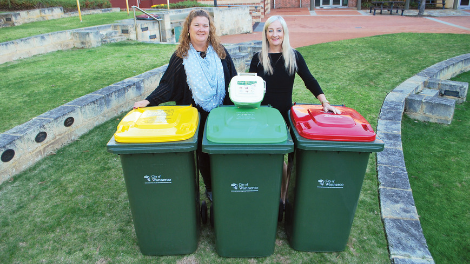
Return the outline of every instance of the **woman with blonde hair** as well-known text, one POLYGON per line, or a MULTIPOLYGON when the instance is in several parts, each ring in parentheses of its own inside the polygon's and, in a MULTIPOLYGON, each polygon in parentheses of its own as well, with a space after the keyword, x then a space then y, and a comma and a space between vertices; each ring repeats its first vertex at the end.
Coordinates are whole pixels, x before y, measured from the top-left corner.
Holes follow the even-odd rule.
MULTIPOLYGON (((292 105, 292 98, 293 86, 296 72, 301 77, 307 89, 310 90, 323 106, 323 111, 338 114, 342 113, 337 109, 330 105, 317 81, 310 72, 301 54, 290 46, 288 29, 285 20, 280 16, 271 16, 265 23, 262 36, 262 50, 253 56, 250 66, 249 72, 256 73, 266 81, 266 92, 261 105, 270 105, 279 110, 288 125, 288 112, 292 105)), ((281 203, 285 204, 286 193, 289 180, 289 174, 293 156, 291 153, 288 158, 289 162, 289 168, 284 162, 281 190, 281 203)))
POLYGON ((211 201, 212 199, 209 156, 201 151, 202 137, 205 124, 208 115, 211 110, 223 104, 233 104, 230 100, 228 94, 228 88, 231 78, 237 75, 236 69, 230 55, 221 43, 216 33, 216 29, 213 20, 207 11, 201 9, 191 11, 184 23, 180 39, 180 43, 175 52, 170 59, 168 67, 155 90, 144 100, 135 102, 134 109, 149 106, 155 106, 168 101, 174 101, 178 105, 194 105, 200 113, 199 146, 197 150, 198 166, 206 186, 206 194, 211 201))
POLYGON ((317 81, 310 72, 301 54, 290 46, 288 29, 285 20, 280 16, 271 16, 265 23, 263 31, 262 48, 261 52, 254 55, 251 62, 249 72, 256 73, 266 81, 266 93, 262 105, 270 105, 279 110, 287 122, 287 113, 292 105, 292 98, 293 86, 296 72, 301 77, 305 85, 321 103, 325 112, 330 111, 334 113, 340 113, 340 111, 330 105, 317 81))

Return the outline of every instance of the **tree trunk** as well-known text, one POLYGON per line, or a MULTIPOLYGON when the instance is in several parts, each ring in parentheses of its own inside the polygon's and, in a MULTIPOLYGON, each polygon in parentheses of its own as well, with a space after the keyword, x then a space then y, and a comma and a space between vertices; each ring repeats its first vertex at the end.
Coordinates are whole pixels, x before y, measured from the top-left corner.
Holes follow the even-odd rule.
POLYGON ((361 4, 362 6, 361 0, 357 0, 357 10, 361 10, 361 4))
POLYGON ((405 0, 405 10, 409 10, 410 0, 405 0))
POLYGON ((421 2, 419 8, 418 17, 420 17, 424 15, 425 6, 426 2, 426 0, 421 0, 421 2))

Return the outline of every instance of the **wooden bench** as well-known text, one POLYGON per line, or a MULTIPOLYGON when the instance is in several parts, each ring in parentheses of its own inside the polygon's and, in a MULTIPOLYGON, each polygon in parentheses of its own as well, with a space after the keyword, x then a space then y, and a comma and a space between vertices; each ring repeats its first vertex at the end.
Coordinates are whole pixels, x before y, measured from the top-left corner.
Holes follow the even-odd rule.
MULTIPOLYGON (((445 0, 426 0, 425 5, 428 6, 433 6, 437 7, 438 5, 442 5, 442 9, 446 8, 445 7, 445 0)), ((419 0, 418 3, 418 8, 419 8, 421 4, 421 0, 419 0)))
POLYGON ((405 9, 405 2, 403 1, 372 1, 373 6, 370 7, 370 12, 371 14, 373 9, 374 11, 373 15, 377 14, 376 13, 376 10, 380 10, 380 14, 382 14, 383 10, 390 11, 391 16, 392 14, 395 9, 397 14, 400 9, 401 11, 401 15, 402 17, 405 9))

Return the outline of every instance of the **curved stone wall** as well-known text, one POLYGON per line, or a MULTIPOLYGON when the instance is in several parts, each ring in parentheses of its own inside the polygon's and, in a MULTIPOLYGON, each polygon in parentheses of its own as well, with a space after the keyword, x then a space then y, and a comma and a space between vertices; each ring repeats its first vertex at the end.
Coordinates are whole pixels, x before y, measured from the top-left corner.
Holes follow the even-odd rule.
POLYGON ((405 106, 405 100, 409 95, 417 93, 427 86, 427 82, 432 79, 448 79, 462 73, 470 70, 470 53, 438 63, 424 70, 402 83, 387 95, 382 106, 378 121, 377 134, 385 143, 385 151, 377 153, 377 164, 379 187, 379 198, 381 214, 385 229, 390 257, 392 263, 435 263, 429 251, 424 237, 415 205, 404 159, 401 137, 401 122, 405 106))
MULTIPOLYGON (((96 126, 122 113, 130 110, 134 102, 143 99, 154 90, 167 67, 166 65, 111 85, 76 99, 41 115, 21 125, 0 134, 0 184, 29 167, 56 150, 73 141, 96 126)), ((251 60, 252 54, 260 49, 260 45, 254 45, 258 42, 250 42, 226 47, 230 53, 238 72, 245 72, 246 62, 251 60)))

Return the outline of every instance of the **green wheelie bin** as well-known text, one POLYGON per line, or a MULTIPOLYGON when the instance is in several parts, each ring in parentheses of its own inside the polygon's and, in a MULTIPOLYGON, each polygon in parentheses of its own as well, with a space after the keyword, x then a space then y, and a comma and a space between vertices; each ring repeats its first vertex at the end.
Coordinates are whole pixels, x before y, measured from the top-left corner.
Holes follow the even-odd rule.
POLYGON ((262 257, 271 255, 274 251, 278 218, 281 181, 284 155, 293 151, 294 147, 292 139, 287 131, 285 122, 279 111, 270 107, 262 107, 255 109, 245 109, 234 107, 220 107, 211 111, 207 121, 202 144, 202 151, 210 154, 213 198, 210 214, 214 227, 216 242, 216 252, 223 257, 262 257))
POLYGON ((370 153, 383 151, 384 142, 378 139, 369 123, 358 113, 353 109, 341 106, 336 107, 343 112, 338 115, 322 112, 322 105, 295 105, 290 109, 289 120, 295 144, 294 164, 289 183, 285 213, 285 225, 289 243, 292 248, 299 251, 322 252, 343 251, 347 243, 358 202, 369 158, 370 153))
POLYGON ((223 257, 258 257, 269 256, 274 252, 279 206, 280 192, 284 155, 293 151, 293 142, 281 113, 276 109, 260 105, 265 93, 265 82, 255 74, 241 74, 232 78, 229 88, 230 97, 236 106, 226 106, 213 109, 209 114, 204 131, 202 146, 202 151, 209 154, 211 162, 211 173, 213 197, 210 216, 215 231, 216 245, 216 252, 223 257))
POLYGON ((135 109, 125 116, 120 123, 116 132, 107 145, 108 151, 120 156, 124 176, 136 235, 141 252, 145 255, 169 255, 188 254, 194 252, 197 248, 200 230, 200 213, 205 217, 206 209, 199 206, 199 188, 195 152, 197 148, 199 119, 199 114, 194 107, 186 106, 159 106, 135 109))

